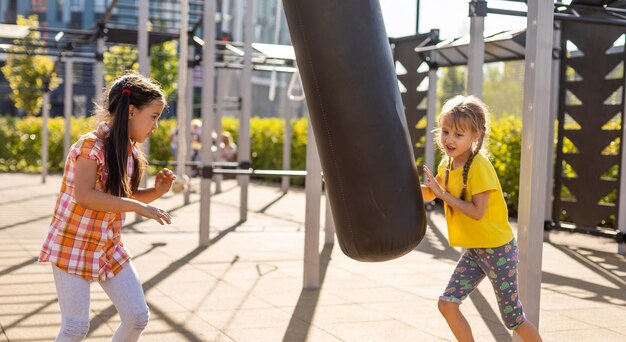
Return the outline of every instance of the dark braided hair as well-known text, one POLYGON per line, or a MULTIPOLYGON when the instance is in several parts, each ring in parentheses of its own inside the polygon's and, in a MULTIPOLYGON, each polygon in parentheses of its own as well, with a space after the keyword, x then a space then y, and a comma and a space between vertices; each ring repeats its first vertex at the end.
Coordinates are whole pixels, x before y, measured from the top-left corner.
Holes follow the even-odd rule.
MULTIPOLYGON (((466 200, 467 194, 467 182, 470 166, 475 156, 479 154, 485 143, 485 139, 488 133, 488 111, 486 106, 481 100, 474 96, 467 96, 458 95, 447 101, 444 105, 438 120, 440 128, 445 120, 457 128, 469 128, 472 133, 478 133, 479 137, 463 167, 463 187, 460 195, 460 199, 466 200)), ((452 158, 448 157, 446 163, 444 178, 445 189, 447 192, 449 175, 452 168, 452 158)), ((437 140, 440 148, 445 152, 445 147, 441 145, 441 140, 440 138, 441 130, 437 129, 437 140)))
POLYGON ((159 86, 152 80, 136 72, 128 72, 113 82, 103 96, 102 105, 96 105, 96 113, 99 121, 106 121, 110 129, 109 135, 105 141, 105 155, 108 177, 105 187, 105 191, 120 197, 131 197, 137 190, 143 173, 147 166, 147 162, 141 151, 138 147, 138 158, 133 157, 134 167, 132 179, 128 182, 127 167, 129 144, 135 146, 136 142, 129 137, 129 108, 131 104, 139 110, 155 101, 160 101, 166 106, 165 95, 159 86))

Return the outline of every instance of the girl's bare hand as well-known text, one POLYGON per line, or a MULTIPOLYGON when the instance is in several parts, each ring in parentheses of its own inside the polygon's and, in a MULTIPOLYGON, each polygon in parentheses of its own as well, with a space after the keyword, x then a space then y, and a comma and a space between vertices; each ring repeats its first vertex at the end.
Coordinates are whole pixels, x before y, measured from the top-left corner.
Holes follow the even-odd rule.
POLYGON ((154 219, 162 225, 166 224, 171 224, 171 217, 169 213, 164 210, 148 205, 144 205, 139 207, 139 208, 136 212, 142 216, 147 218, 154 219))
POLYGON ((433 193, 436 196, 440 198, 445 192, 443 189, 436 180, 432 173, 427 166, 423 166, 424 173, 426 176, 426 183, 425 185, 429 188, 430 188, 433 193))
POLYGON ((170 189, 173 183, 176 179, 176 177, 172 171, 166 168, 163 169, 156 174, 154 188, 159 194, 163 194, 167 193, 170 189))

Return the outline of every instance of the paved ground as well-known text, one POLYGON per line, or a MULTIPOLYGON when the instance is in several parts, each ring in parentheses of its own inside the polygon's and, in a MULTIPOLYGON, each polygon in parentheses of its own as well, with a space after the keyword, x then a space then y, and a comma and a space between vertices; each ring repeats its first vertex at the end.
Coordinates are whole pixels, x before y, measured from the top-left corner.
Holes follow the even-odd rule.
MULTIPOLYGON (((304 230, 304 193, 296 189, 284 195, 275 187, 255 183, 251 186, 248 222, 238 224, 239 191, 234 180, 224 182, 224 192, 213 197, 211 209, 211 247, 197 248, 197 230, 199 215, 199 196, 192 193, 191 204, 183 207, 181 195, 168 195, 158 201, 158 205, 172 211, 173 225, 164 228, 152 221, 126 225, 124 233, 125 243, 134 256, 151 310, 151 320, 144 334, 144 341, 448 341, 454 339, 436 308, 436 302, 459 255, 459 250, 447 246, 445 225, 440 211, 429 213, 429 229, 426 237, 415 251, 401 258, 383 263, 359 263, 344 256, 337 246, 320 246, 322 288, 318 290, 302 290, 304 230)), ((51 176, 43 186, 38 175, 0 174, 0 341, 51 341, 61 321, 49 264, 37 264, 36 258, 47 229, 61 177, 51 176)), ((544 244, 540 331, 546 341, 624 341, 624 323, 626 319, 626 258, 615 254, 616 244, 608 239, 554 232, 544 244)), ((511 336, 501 323, 490 284, 484 283, 463 305, 478 341, 509 341, 511 336)), ((119 321, 115 309, 98 285, 93 285, 89 341, 108 341, 119 321)))

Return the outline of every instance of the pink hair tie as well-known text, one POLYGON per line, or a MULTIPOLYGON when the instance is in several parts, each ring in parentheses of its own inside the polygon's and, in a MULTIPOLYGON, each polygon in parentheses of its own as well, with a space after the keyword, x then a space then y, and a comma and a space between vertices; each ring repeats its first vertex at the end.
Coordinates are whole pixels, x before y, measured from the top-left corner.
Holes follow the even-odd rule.
POLYGON ((130 89, 123 89, 122 92, 122 94, 126 94, 130 96, 131 93, 130 89))

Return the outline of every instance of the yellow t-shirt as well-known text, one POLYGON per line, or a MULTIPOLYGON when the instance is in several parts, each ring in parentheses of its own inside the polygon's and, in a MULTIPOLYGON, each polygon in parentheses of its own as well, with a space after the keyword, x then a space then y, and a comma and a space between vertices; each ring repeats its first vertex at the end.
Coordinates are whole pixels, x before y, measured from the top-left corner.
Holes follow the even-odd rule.
MULTIPOLYGON (((455 209, 451 208, 446 203, 444 206, 449 235, 449 245, 467 248, 490 248, 502 246, 513 239, 513 233, 508 220, 508 211, 497 175, 491 163, 486 157, 479 153, 474 159, 469 170, 466 190, 468 195, 474 195, 486 191, 490 193, 485 214, 482 219, 476 220, 455 209)), ((463 166, 450 171, 447 191, 456 197, 460 198, 463 182, 463 166)), ((445 158, 437 169, 443 184, 445 181, 445 170, 447 163, 445 158)), ((466 202, 471 202, 471 196, 467 196, 466 202)))

